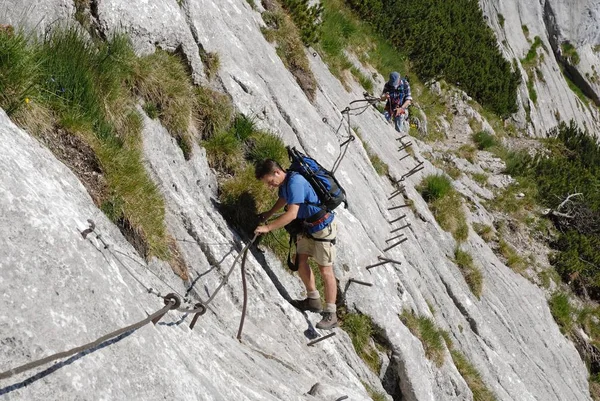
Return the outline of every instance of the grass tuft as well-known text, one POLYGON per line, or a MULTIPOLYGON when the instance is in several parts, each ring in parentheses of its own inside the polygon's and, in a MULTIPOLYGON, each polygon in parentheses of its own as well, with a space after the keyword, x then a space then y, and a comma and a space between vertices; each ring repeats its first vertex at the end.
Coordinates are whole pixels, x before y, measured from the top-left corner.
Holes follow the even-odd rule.
POLYGON ((219 132, 228 128, 233 118, 233 107, 230 100, 226 95, 208 88, 202 87, 198 87, 195 91, 195 100, 194 104, 196 108, 195 116, 199 130, 203 139, 207 139, 219 132))
POLYGON ((473 223, 473 226, 472 224, 474 230, 484 241, 489 242, 493 241, 495 238, 495 234, 493 229, 490 225, 486 225, 481 223, 473 223))
POLYGON ((412 312, 406 309, 405 309, 400 316, 401 321, 403 322, 412 334, 420 340, 424 348, 426 357, 432 361, 437 367, 441 367, 444 362, 445 341, 441 330, 438 330, 432 319, 422 316, 417 316, 412 312))
POLYGON ((476 369, 466 358, 463 354, 456 350, 452 349, 451 352, 452 359, 457 369, 466 382, 472 392, 474 401, 493 401, 497 400, 496 396, 489 390, 483 381, 480 374, 476 369))
POLYGON ((472 138, 477 145, 477 149, 482 150, 486 150, 490 148, 498 145, 496 138, 490 133, 486 131, 480 131, 472 135, 474 136, 472 138))
POLYGON ((573 308, 569 301, 567 293, 557 292, 553 294, 548 302, 550 307, 550 310, 555 320, 561 329, 561 332, 566 333, 570 331, 573 324, 573 308))
POLYGON ((262 15, 265 23, 267 27, 262 29, 263 34, 268 41, 276 44, 277 53, 286 67, 292 74, 295 77, 296 81, 311 102, 315 100, 317 85, 316 80, 311 70, 300 35, 290 16, 283 11, 278 5, 274 10, 265 11, 262 15))
POLYGON ((372 321, 370 317, 366 315, 349 313, 344 316, 342 324, 342 328, 348 333, 352 341, 354 347, 357 353, 375 373, 378 373, 381 366, 381 360, 375 348, 370 344, 370 340, 374 333, 372 321))
POLYGON ((454 261, 459 267, 468 285, 472 292, 478 299, 481 297, 483 284, 483 278, 480 269, 475 266, 471 255, 457 247, 455 250, 454 261))
POLYGON ((451 233, 457 242, 464 242, 468 236, 469 230, 465 215, 462 206, 462 201, 460 195, 453 188, 448 178, 439 174, 426 176, 417 188, 429 205, 429 207, 441 228, 451 233))
POLYGON ((426 176, 419 186, 419 190, 421 193, 425 201, 430 202, 440 199, 450 194, 453 190, 452 185, 449 179, 445 175, 439 174, 426 176))

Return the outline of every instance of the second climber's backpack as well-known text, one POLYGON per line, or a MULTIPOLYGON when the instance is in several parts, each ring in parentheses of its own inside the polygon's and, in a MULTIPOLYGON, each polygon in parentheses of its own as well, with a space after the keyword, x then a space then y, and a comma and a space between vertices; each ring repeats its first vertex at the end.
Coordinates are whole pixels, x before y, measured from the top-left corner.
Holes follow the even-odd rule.
POLYGON ((315 160, 305 155, 297 150, 293 147, 288 146, 286 147, 291 164, 288 170, 299 173, 307 180, 314 190, 320 201, 317 205, 328 211, 332 211, 342 203, 347 207, 346 193, 337 180, 332 172, 328 171, 315 160))

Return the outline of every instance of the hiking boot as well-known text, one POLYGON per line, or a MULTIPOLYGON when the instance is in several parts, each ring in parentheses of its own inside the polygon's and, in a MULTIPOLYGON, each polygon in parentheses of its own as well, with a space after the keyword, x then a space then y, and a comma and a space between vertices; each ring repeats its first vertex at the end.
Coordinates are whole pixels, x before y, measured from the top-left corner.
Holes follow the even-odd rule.
POLYGON ((321 312, 322 310, 321 299, 306 298, 302 300, 293 300, 290 302, 292 306, 302 311, 321 312))
POLYGON ((316 324, 316 328, 326 330, 330 330, 338 326, 338 324, 336 312, 323 312, 322 315, 323 317, 321 321, 316 324))

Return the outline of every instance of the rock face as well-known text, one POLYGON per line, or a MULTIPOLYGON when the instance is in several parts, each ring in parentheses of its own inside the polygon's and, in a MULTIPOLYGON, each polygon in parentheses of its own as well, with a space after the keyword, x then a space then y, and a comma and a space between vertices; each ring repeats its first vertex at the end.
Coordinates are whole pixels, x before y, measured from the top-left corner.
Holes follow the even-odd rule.
POLYGON ((500 47, 507 59, 516 61, 523 78, 520 93, 521 111, 517 119, 522 124, 527 124, 530 133, 539 136, 544 136, 548 130, 554 127, 561 121, 574 120, 593 133, 598 131, 600 118, 597 107, 591 107, 577 96, 567 83, 566 76, 599 107, 600 105, 600 33, 600 0, 579 0, 575 1, 549 0, 526 2, 515 0, 502 1, 496 0, 481 0, 480 3, 489 24, 496 33, 500 47), (528 62, 524 61, 528 52, 532 49, 536 37, 540 37, 541 45, 537 50, 537 59, 528 62), (529 88, 537 93, 537 101, 532 101, 529 88), (570 44, 577 55, 567 50, 570 44))
MULTIPOLYGON (((185 161, 177 144, 157 122, 144 117, 143 147, 148 169, 166 200, 168 229, 179 242, 193 279, 184 286, 162 262, 143 263, 113 225, 100 213, 73 174, 35 141, 0 114, 0 292, 0 371, 92 340, 109 331, 141 319, 163 306, 128 273, 159 292, 184 291, 192 284, 192 298, 204 300, 215 290, 244 243, 227 225, 215 207, 216 179, 207 164, 204 151, 196 146, 190 161, 185 161), (110 248, 104 249, 93 234, 85 241, 79 233, 91 217, 110 248)), ((336 174, 350 195, 350 207, 337 212, 339 226, 338 259, 334 267, 349 310, 369 314, 392 350, 388 369, 380 374, 399 385, 393 400, 473 400, 473 396, 447 351, 441 368, 426 358, 422 343, 404 326, 398 316, 405 308, 431 318, 449 334, 455 346, 475 366, 499 400, 589 400, 586 369, 572 344, 563 337, 552 318, 541 290, 502 264, 483 240, 472 232, 462 248, 472 254, 483 274, 484 290, 480 300, 472 294, 452 258, 456 244, 449 233, 442 231, 414 186, 436 168, 424 161, 422 171, 405 179, 405 196, 413 201, 415 208, 387 209, 405 203, 401 196, 387 199, 395 189, 387 178, 377 176, 360 141, 353 141, 336 174), (403 231, 409 240, 384 253, 391 229, 409 223, 403 231), (400 262, 366 271, 382 254, 400 262), (353 278, 375 284, 366 288, 348 281, 353 278), (402 222, 387 223, 406 213, 402 222)), ((301 296, 301 285, 270 253, 254 250, 248 259, 249 309, 241 344, 235 339, 243 298, 237 271, 191 332, 187 327, 191 317, 171 311, 157 326, 148 325, 114 343, 59 365, 55 371, 35 376, 41 369, 0 381, 0 394, 15 400, 75 399, 294 400, 333 400, 347 394, 349 400, 369 400, 361 380, 382 393, 381 380, 358 358, 346 333, 336 328, 336 336, 313 347, 306 347, 316 315, 305 316, 290 306, 289 299, 301 296)), ((186 38, 188 30, 202 50, 220 54, 218 78, 240 112, 257 116, 260 124, 281 134, 285 142, 301 146, 329 168, 338 156, 346 127, 336 133, 343 108, 363 94, 357 85, 346 91, 317 55, 308 54, 319 87, 314 105, 310 103, 272 47, 261 35, 262 18, 245 0, 183 1, 181 10, 163 1, 98 1, 99 27, 122 26, 139 44, 163 32, 155 26, 157 16, 187 24, 169 28, 186 38)), ((415 141, 416 160, 396 152, 396 133, 374 109, 352 118, 351 126, 359 129, 365 142, 390 166, 390 176, 396 181, 419 164, 419 149, 415 141)))

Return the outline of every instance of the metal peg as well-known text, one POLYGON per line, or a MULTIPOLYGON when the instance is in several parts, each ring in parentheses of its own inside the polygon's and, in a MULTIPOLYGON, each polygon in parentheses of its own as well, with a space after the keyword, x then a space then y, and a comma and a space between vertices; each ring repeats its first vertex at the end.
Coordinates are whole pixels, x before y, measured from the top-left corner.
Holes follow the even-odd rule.
POLYGON ((396 243, 384 249, 383 252, 386 252, 390 250, 400 244, 408 240, 408 238, 404 238, 402 239, 396 243))
POLYGON ((319 338, 308 343, 307 346, 312 346, 315 344, 325 340, 332 337, 336 335, 336 333, 335 332, 331 332, 325 336, 319 338))

